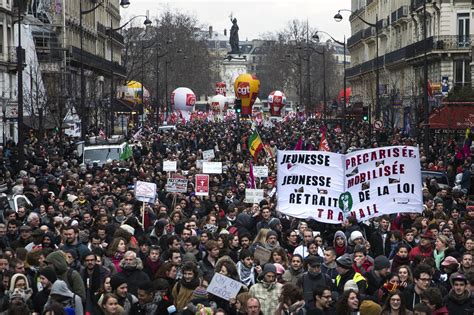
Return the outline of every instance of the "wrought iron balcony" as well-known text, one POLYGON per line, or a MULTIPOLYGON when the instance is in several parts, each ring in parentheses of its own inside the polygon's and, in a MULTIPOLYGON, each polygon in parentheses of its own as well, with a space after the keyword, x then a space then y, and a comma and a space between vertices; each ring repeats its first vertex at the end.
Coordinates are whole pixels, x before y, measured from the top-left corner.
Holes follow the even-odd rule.
POLYGON ((434 44, 433 49, 440 50, 470 50, 472 42, 472 37, 468 35, 469 36, 461 35, 442 35, 434 37, 434 44))
POLYGON ((347 46, 350 47, 354 45, 361 40, 362 40, 363 36, 364 29, 356 33, 349 38, 347 40, 347 46))

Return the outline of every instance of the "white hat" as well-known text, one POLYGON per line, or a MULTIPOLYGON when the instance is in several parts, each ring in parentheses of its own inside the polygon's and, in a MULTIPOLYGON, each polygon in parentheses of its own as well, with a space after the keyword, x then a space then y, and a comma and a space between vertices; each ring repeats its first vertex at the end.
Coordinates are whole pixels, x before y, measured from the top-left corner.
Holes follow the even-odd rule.
POLYGON ((119 227, 126 231, 132 235, 134 235, 135 231, 135 229, 131 226, 127 224, 123 224, 119 227))

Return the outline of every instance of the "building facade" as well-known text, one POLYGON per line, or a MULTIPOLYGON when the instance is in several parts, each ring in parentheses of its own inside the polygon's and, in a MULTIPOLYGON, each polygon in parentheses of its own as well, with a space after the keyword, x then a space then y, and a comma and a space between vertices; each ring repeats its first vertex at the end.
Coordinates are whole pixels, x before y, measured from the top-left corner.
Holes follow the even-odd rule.
POLYGON ((387 127, 407 128, 420 120, 419 114, 422 106, 423 86, 423 69, 425 54, 427 59, 429 87, 428 91, 430 108, 438 106, 443 95, 465 86, 471 86, 471 40, 470 21, 473 11, 472 1, 437 0, 352 0, 352 13, 349 18, 351 25, 351 36, 346 42, 351 55, 351 66, 347 71, 347 78, 352 88, 351 104, 361 103, 371 108, 371 117, 382 119, 387 127), (376 74, 378 60, 379 78, 380 108, 376 108, 376 74), (369 26, 361 20, 378 25, 375 27, 369 26), (424 31, 424 25, 426 25, 426 38, 424 31), (377 39, 378 41, 378 59, 377 56, 377 39))

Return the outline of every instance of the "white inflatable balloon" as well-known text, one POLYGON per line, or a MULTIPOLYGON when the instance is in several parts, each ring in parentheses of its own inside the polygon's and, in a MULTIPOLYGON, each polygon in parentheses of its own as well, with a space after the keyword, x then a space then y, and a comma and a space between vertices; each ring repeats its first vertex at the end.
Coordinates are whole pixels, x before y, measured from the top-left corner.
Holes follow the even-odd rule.
POLYGON ((189 112, 194 110, 194 108, 196 101, 196 97, 194 93, 191 89, 184 87, 180 87, 176 89, 171 93, 171 103, 173 110, 178 111, 184 111, 189 112))

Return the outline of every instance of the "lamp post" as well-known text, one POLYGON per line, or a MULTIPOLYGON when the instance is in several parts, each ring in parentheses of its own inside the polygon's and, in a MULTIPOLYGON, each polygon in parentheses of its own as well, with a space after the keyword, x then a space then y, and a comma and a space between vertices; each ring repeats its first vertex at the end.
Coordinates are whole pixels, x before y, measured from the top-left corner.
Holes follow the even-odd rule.
POLYGON ((423 34, 424 46, 423 44, 424 52, 424 61, 423 65, 424 79, 424 86, 423 84, 424 91, 423 96, 424 118, 424 139, 423 144, 425 155, 428 154, 429 144, 430 140, 429 117, 429 113, 428 90, 428 74, 427 51, 428 50, 427 43, 427 19, 426 4, 426 0, 423 0, 423 34))
POLYGON ((343 79, 343 94, 344 100, 342 110, 342 117, 343 115, 342 124, 342 131, 345 132, 346 118, 347 97, 346 92, 346 40, 345 35, 343 42, 337 40, 332 36, 328 33, 324 31, 317 31, 315 35, 313 37, 316 41, 320 41, 318 34, 317 35, 318 32, 323 33, 327 35, 336 43, 343 46, 344 51, 343 70, 344 68, 343 79))
MULTIPOLYGON (((299 63, 292 60, 289 60, 289 63, 290 62, 298 67, 299 80, 298 91, 299 100, 299 104, 302 105, 303 101, 302 82, 302 65, 301 56, 298 54, 299 63)), ((285 56, 287 59, 280 59, 280 63, 281 61, 282 63, 287 61, 288 58, 291 58, 291 54, 286 54, 285 56)))
MULTIPOLYGON (((18 90, 17 94, 18 110, 17 109, 18 139, 17 143, 18 149, 18 163, 20 170, 24 167, 25 163, 24 146, 24 137, 23 114, 23 62, 24 50, 21 43, 21 29, 22 13, 25 8, 24 6, 26 5, 25 1, 17 1, 18 35, 18 45, 16 49, 17 61, 17 80, 18 90)), ((4 120, 5 118, 5 111, 4 113, 4 120)))
MULTIPOLYGON (((92 3, 97 3, 97 4, 90 9, 86 10, 83 10, 83 1, 81 0, 79 1, 80 7, 79 21, 80 31, 80 92, 81 96, 80 111, 82 113, 81 122, 81 138, 84 140, 87 134, 88 120, 88 111, 85 104, 86 93, 85 80, 84 70, 83 49, 83 16, 93 12, 98 8, 103 5, 105 0, 101 0, 98 4, 97 0, 92 0, 92 3)), ((120 6, 127 9, 130 4, 129 0, 120 0, 120 6)), ((112 26, 112 20, 111 23, 112 26)))
MULTIPOLYGON (((307 51, 311 50, 316 53, 322 56, 323 60, 323 113, 324 121, 326 124, 327 114, 327 109, 326 90, 326 70, 325 53, 325 49, 323 45, 322 52, 319 51, 313 47, 309 46, 307 46, 307 51)), ((309 68, 309 61, 308 64, 308 82, 309 80, 309 75, 310 77, 309 68)), ((311 38, 315 39, 315 35, 311 38)), ((308 61, 309 59, 310 53, 309 55, 308 53, 308 61)), ((308 87, 310 87, 310 84, 308 84, 308 87)), ((309 95, 310 98, 310 92, 308 95, 309 95)))
POLYGON ((7 123, 6 116, 6 112, 8 101, 8 100, 9 99, 1 97, 2 105, 2 119, 3 127, 2 125, 3 135, 2 139, 3 145, 4 150, 6 146, 6 131, 5 133, 6 125, 6 121, 7 123))
MULTIPOLYGON (((375 68, 376 74, 376 104, 375 108, 376 112, 376 119, 380 118, 381 111, 380 96, 380 91, 379 84, 380 86, 379 69, 379 29, 378 18, 378 14, 375 15, 375 23, 371 23, 367 21, 361 17, 351 10, 347 9, 340 9, 334 17, 335 21, 338 22, 342 21, 343 17, 340 13, 342 11, 350 12, 351 13, 360 20, 367 25, 375 28, 376 44, 376 53, 375 64, 376 70, 375 68)), ((371 132, 371 115, 369 115, 369 122, 370 134, 371 132)))
MULTIPOLYGON (((115 93, 114 84, 114 80, 113 57, 113 52, 114 54, 113 45, 113 41, 112 34, 122 29, 128 25, 130 23, 137 18, 141 17, 145 17, 145 19, 144 23, 145 27, 150 25, 152 24, 147 12, 147 15, 139 15, 135 16, 130 19, 125 23, 117 28, 113 28, 112 22, 111 18, 110 24, 110 28, 108 29, 110 46, 111 52, 111 65, 110 69, 111 73, 110 74, 111 78, 110 83, 110 105, 112 110, 112 104, 115 93)), ((111 126, 111 132, 113 135, 113 119, 112 117, 111 126)), ((113 118, 113 114, 112 112, 112 116, 113 118)))

